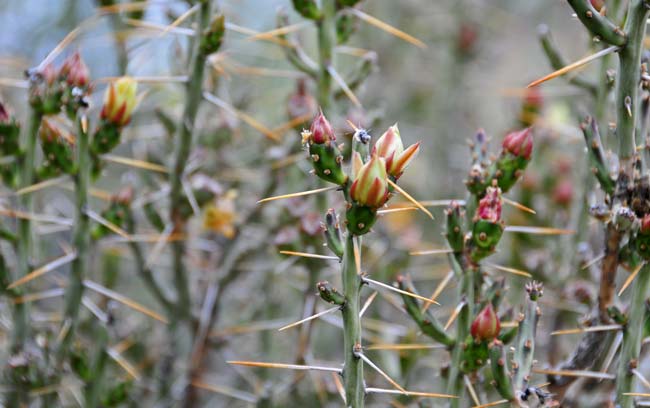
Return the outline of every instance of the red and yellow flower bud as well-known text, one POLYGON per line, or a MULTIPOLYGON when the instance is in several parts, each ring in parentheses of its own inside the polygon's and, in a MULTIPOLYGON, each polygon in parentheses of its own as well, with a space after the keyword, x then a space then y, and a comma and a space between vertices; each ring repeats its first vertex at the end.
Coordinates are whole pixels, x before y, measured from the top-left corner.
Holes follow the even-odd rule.
POLYGON ((477 341, 490 341, 496 338, 500 332, 500 320, 491 303, 488 303, 478 314, 472 324, 470 331, 473 338, 477 341))
POLYGON ((383 158, 373 155, 370 160, 359 169, 357 173, 350 189, 350 197, 358 204, 366 207, 375 208, 381 207, 387 201, 389 192, 385 162, 383 158))
POLYGON ((376 142, 372 152, 385 160, 387 173, 396 180, 400 177, 412 159, 419 153, 420 142, 410 146, 405 151, 397 124, 395 124, 388 129, 376 142))
POLYGON ((65 60, 62 66, 61 66, 59 74, 61 78, 65 80, 68 85, 81 88, 88 85, 90 76, 88 68, 82 59, 80 53, 76 52, 65 60))
POLYGON ((104 103, 101 114, 102 119, 116 126, 121 127, 129 123, 132 114, 136 106, 137 100, 136 96, 137 86, 137 82, 131 78, 127 77, 123 77, 111 83, 106 91, 104 99, 104 103))
POLYGON ((522 130, 509 133, 504 139, 502 145, 504 152, 507 152, 515 156, 522 158, 526 160, 530 160, 533 147, 532 128, 527 128, 522 130))

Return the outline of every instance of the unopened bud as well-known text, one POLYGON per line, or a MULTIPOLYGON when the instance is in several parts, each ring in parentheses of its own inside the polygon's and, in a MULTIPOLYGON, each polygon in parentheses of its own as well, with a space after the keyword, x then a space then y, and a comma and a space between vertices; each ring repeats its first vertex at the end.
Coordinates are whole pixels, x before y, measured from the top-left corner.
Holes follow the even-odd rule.
POLYGON ((357 173, 350 189, 350 196, 354 201, 360 205, 372 208, 376 208, 380 207, 387 201, 389 192, 387 178, 385 160, 374 154, 369 161, 361 167, 357 173))
POLYGON ((345 304, 345 297, 341 294, 327 281, 320 281, 317 285, 320 297, 327 302, 332 304, 341 305, 345 304))
POLYGON ((68 85, 81 88, 86 87, 89 82, 90 73, 88 68, 82 59, 79 52, 75 52, 66 59, 60 69, 59 76, 65 80, 68 85))
POLYGON ((485 340, 490 341, 494 339, 499 335, 500 329, 500 320, 491 303, 488 303, 478 314, 471 325, 471 334, 474 339, 478 341, 481 341, 485 340))
POLYGON ((132 113, 136 106, 137 100, 136 96, 137 86, 137 82, 129 77, 122 77, 116 81, 111 83, 106 91, 104 98, 104 104, 101 113, 101 118, 110 123, 118 127, 122 127, 129 123, 132 113))
POLYGON ((502 144, 504 151, 521 158, 528 160, 530 159, 532 153, 533 145, 532 128, 527 128, 522 130, 509 133, 504 139, 502 144))
POLYGON ((320 144, 328 143, 328 142, 337 140, 330 123, 329 122, 321 111, 316 117, 313 121, 310 128, 311 135, 309 140, 311 143, 320 144))

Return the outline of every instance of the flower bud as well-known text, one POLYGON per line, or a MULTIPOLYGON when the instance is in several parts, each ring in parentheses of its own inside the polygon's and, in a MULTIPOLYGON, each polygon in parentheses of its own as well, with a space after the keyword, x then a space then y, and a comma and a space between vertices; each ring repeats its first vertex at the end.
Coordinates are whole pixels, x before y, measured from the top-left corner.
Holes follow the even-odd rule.
POLYGON ((66 59, 60 69, 59 76, 66 81, 68 85, 81 88, 87 86, 89 82, 89 69, 83 61, 79 52, 75 52, 66 59))
POLYGON ((329 122, 321 111, 316 117, 312 123, 310 128, 310 132, 309 141, 316 144, 323 144, 332 141, 336 140, 333 130, 329 122))
POLYGON ((557 205, 565 207, 571 204, 573 197, 574 192, 573 189, 573 184, 571 180, 563 180, 554 187, 552 198, 557 205))
POLYGON ((476 262, 492 254, 495 250, 504 230, 504 225, 501 219, 502 206, 501 191, 498 187, 488 187, 485 195, 480 201, 473 220, 474 221, 471 238, 471 247, 470 256, 472 260, 476 262))
POLYGON ((501 190, 497 187, 488 187, 485 196, 480 200, 476 215, 480 219, 495 223, 501 221, 502 205, 501 190))
POLYGON ((292 0, 293 6, 298 13, 305 18, 313 20, 318 20, 321 16, 321 12, 315 0, 292 0))
POLYGON ((302 118, 313 116, 317 110, 316 102, 314 98, 307 90, 305 79, 303 77, 297 81, 297 90, 289 98, 287 105, 287 111, 289 119, 293 121, 302 118))
POLYGON ((200 51, 205 55, 213 54, 218 51, 222 44, 225 31, 225 18, 223 14, 220 14, 213 17, 208 28, 203 34, 200 41, 200 51))
POLYGON ((11 117, 4 104, 0 103, 0 155, 5 156, 16 154, 19 150, 20 127, 18 123, 11 117))
POLYGON ((511 132, 504 138, 502 146, 504 151, 526 160, 530 160, 533 147, 532 128, 527 128, 520 131, 511 132))
POLYGON ((383 158, 373 155, 369 161, 361 167, 357 173, 350 189, 350 196, 354 201, 363 206, 374 208, 380 207, 387 201, 389 192, 387 179, 386 166, 383 158))
POLYGON ((404 149, 397 123, 388 129, 376 142, 372 152, 385 160, 387 173, 396 180, 400 177, 404 170, 419 151, 420 143, 409 146, 405 151, 404 149))
POLYGON ((342 185, 346 183, 348 178, 342 168, 343 157, 339 149, 334 142, 336 138, 330 124, 321 111, 319 113, 312 123, 310 130, 302 132, 303 143, 307 144, 308 146, 315 174, 322 179, 335 184, 342 185))
POLYGON ((643 217, 641 221, 641 225, 639 231, 640 234, 646 234, 650 235, 650 214, 648 214, 643 217))
POLYGON ((104 99, 104 104, 101 113, 101 118, 114 125, 120 127, 124 126, 130 122, 132 112, 135 108, 137 100, 136 101, 137 82, 129 77, 122 77, 116 81, 111 83, 106 91, 104 99))
POLYGON ((61 131, 49 119, 42 119, 39 135, 41 139, 41 147, 45 156, 44 167, 42 171, 44 176, 55 175, 62 171, 70 174, 74 172, 74 163, 73 152, 70 141, 66 139, 61 131))
POLYGON ((491 303, 488 303, 479 313, 476 317, 471 326, 471 334, 474 339, 478 341, 483 341, 485 340, 490 341, 494 339, 499 335, 500 329, 500 321, 491 303))

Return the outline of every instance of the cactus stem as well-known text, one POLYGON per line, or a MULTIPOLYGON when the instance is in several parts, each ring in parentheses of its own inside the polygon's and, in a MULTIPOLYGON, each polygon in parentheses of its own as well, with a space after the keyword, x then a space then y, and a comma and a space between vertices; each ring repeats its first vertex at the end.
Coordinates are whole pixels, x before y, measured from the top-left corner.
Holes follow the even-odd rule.
MULTIPOLYGON (((191 81, 186 84, 185 101, 185 106, 175 139, 173 168, 170 172, 170 211, 169 218, 173 225, 173 233, 183 233, 185 228, 183 217, 180 212, 185 199, 183 193, 182 182, 185 175, 185 169, 192 147, 193 132, 197 113, 201 99, 204 71, 207 56, 201 46, 202 41, 196 40, 193 45, 193 50, 191 66, 191 81)), ((174 281, 174 285, 177 289, 177 304, 175 320, 187 317, 191 312, 191 302, 189 284, 183 261, 185 250, 185 243, 181 241, 173 241, 172 246, 174 281)), ((201 36, 210 24, 211 1, 204 0, 199 3, 199 15, 196 30, 197 36, 201 36)))
POLYGON ((360 357, 361 331, 359 307, 359 297, 361 288, 364 282, 358 272, 355 257, 355 237, 347 231, 345 239, 342 267, 343 294, 346 300, 342 309, 344 332, 344 361, 343 380, 346 398, 348 406, 352 408, 363 408, 364 401, 363 361, 360 357))
POLYGON ((83 283, 84 276, 89 266, 90 244, 90 221, 87 213, 90 177, 90 168, 89 135, 84 125, 85 119, 82 113, 78 115, 77 158, 77 171, 75 175, 76 211, 76 221, 73 242, 77 255, 73 261, 71 268, 70 282, 68 284, 65 295, 66 301, 63 324, 69 326, 61 340, 57 354, 61 365, 67 353, 75 331, 84 288, 83 283))
POLYGON ((634 404, 633 398, 625 398, 624 393, 630 392, 634 390, 634 376, 631 370, 636 368, 636 363, 639 359, 645 316, 646 318, 646 299, 650 290, 650 265, 644 265, 640 272, 634 287, 628 315, 628 320, 623 331, 623 338, 620 355, 618 372, 616 384, 617 402, 623 408, 631 408, 634 404))

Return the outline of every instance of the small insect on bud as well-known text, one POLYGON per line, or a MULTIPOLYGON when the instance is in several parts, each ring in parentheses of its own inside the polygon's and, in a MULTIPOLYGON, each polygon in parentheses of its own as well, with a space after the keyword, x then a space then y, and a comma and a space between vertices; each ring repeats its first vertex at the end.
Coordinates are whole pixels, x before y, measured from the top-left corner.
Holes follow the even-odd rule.
POLYGON ((478 341, 490 341, 496 338, 500 332, 500 320, 491 303, 488 303, 478 314, 472 324, 470 331, 473 338, 478 341))
POLYGON ((518 157, 522 158, 526 160, 530 160, 533 147, 532 128, 527 128, 522 130, 509 133, 504 139, 502 145, 504 151, 518 157))
POLYGON ((395 124, 388 129, 377 141, 372 151, 372 153, 377 155, 385 160, 387 173, 396 180, 400 177, 412 159, 419 153, 420 143, 409 146, 405 151, 397 124, 395 124))
POLYGON ((374 154, 368 162, 361 167, 356 174, 350 190, 350 195, 353 200, 360 205, 372 208, 376 208, 380 207, 387 201, 389 192, 387 178, 386 167, 384 159, 374 154))
POLYGON ((321 110, 313 121, 310 128, 310 133, 309 142, 316 144, 324 144, 336 140, 335 135, 330 123, 326 118, 321 110))
POLYGON ((129 77, 122 77, 111 83, 106 91, 104 98, 104 104, 101 113, 101 118, 114 125, 120 127, 124 126, 129 123, 132 113, 136 106, 137 100, 136 96, 137 86, 137 82, 129 77))
POLYGON ((68 85, 81 88, 86 87, 89 82, 90 73, 88 68, 82 59, 79 52, 75 52, 66 59, 60 69, 59 75, 68 85))

